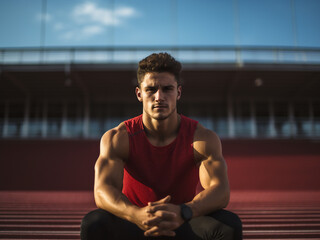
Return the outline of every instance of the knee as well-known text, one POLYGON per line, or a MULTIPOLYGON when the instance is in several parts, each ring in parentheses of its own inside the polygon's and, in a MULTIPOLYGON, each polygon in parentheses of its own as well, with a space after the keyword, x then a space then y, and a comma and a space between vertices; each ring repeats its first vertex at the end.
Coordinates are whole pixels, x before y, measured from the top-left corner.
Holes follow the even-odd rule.
POLYGON ((227 212, 227 221, 224 222, 233 229, 233 234, 234 238, 232 239, 242 239, 242 222, 238 215, 232 212, 228 211, 227 212))
POLYGON ((236 231, 241 231, 242 233, 242 222, 238 215, 232 212, 228 212, 230 213, 230 226, 236 231))
POLYGON ((218 226, 218 231, 214 233, 216 234, 211 234, 210 238, 207 239, 211 240, 216 239, 230 240, 234 240, 235 238, 235 229, 229 226, 222 223, 221 222, 218 226))
POLYGON ((99 209, 87 213, 82 220, 80 230, 80 235, 82 240, 97 239, 106 239, 107 237, 107 228, 109 220, 108 213, 106 211, 99 209))
POLYGON ((211 228, 207 228, 207 229, 203 237, 204 240, 214 240, 218 239, 229 240, 233 240, 234 238, 234 229, 231 227, 223 223, 219 222, 219 223, 214 226, 216 227, 211 226, 211 228))
POLYGON ((190 224, 194 234, 200 239, 207 240, 219 239, 228 240, 233 240, 234 233, 234 229, 230 226, 211 217, 207 216, 203 216, 195 219, 190 222, 192 224, 190 224))
POLYGON ((228 226, 232 229, 233 235, 234 236, 233 239, 242 239, 242 224, 241 220, 238 215, 232 212, 225 210, 220 210, 218 211, 213 213, 211 216, 220 222, 228 226))

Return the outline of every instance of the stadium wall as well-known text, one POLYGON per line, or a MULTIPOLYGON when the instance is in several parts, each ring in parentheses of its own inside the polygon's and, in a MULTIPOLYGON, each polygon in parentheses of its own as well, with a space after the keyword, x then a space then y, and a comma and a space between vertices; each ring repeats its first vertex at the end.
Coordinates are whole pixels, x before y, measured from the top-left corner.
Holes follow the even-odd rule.
MULTIPOLYGON (((93 190, 94 165, 99 153, 99 140, 35 140, 13 139, 0 139, 0 190, 93 190)), ((256 139, 223 139, 222 143, 224 155, 227 162, 231 190, 320 190, 320 177, 319 173, 320 161, 320 141, 312 140, 302 140, 292 139, 288 140, 256 139)))

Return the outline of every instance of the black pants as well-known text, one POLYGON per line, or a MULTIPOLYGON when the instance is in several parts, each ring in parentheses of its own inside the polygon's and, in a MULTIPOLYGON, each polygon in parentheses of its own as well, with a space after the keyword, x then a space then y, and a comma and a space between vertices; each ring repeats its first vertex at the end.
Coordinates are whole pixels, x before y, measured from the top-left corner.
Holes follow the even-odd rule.
POLYGON ((83 219, 81 226, 81 239, 84 240, 159 240, 169 239, 193 240, 234 239, 238 240, 242 238, 242 226, 241 221, 237 215, 229 211, 224 210, 220 210, 206 216, 194 218, 190 221, 185 223, 175 230, 177 236, 173 237, 145 237, 143 231, 134 224, 115 216, 107 211, 100 209, 98 209, 88 213, 83 219))

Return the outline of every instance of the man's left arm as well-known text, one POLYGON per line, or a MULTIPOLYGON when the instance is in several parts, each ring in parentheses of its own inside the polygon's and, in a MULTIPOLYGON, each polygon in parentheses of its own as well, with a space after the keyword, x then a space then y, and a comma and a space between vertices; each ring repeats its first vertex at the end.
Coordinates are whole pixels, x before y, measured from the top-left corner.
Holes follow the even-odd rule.
POLYGON ((227 172, 227 166, 222 154, 222 149, 219 137, 213 132, 201 126, 199 126, 196 132, 194 143, 195 158, 200 164, 199 174, 200 182, 204 190, 195 196, 194 199, 186 204, 188 206, 192 209, 193 217, 201 216, 225 207, 228 205, 230 194, 229 184, 227 172))

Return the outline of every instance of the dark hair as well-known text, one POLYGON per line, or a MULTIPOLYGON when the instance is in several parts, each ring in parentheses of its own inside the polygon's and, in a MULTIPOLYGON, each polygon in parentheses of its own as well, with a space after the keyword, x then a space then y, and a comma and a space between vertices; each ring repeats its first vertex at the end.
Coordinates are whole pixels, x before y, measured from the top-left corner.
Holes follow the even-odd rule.
POLYGON ((170 54, 166 53, 153 53, 139 62, 139 64, 137 72, 138 86, 140 87, 142 81, 146 73, 155 72, 168 72, 174 75, 178 85, 180 85, 180 81, 181 63, 173 58, 170 54))

